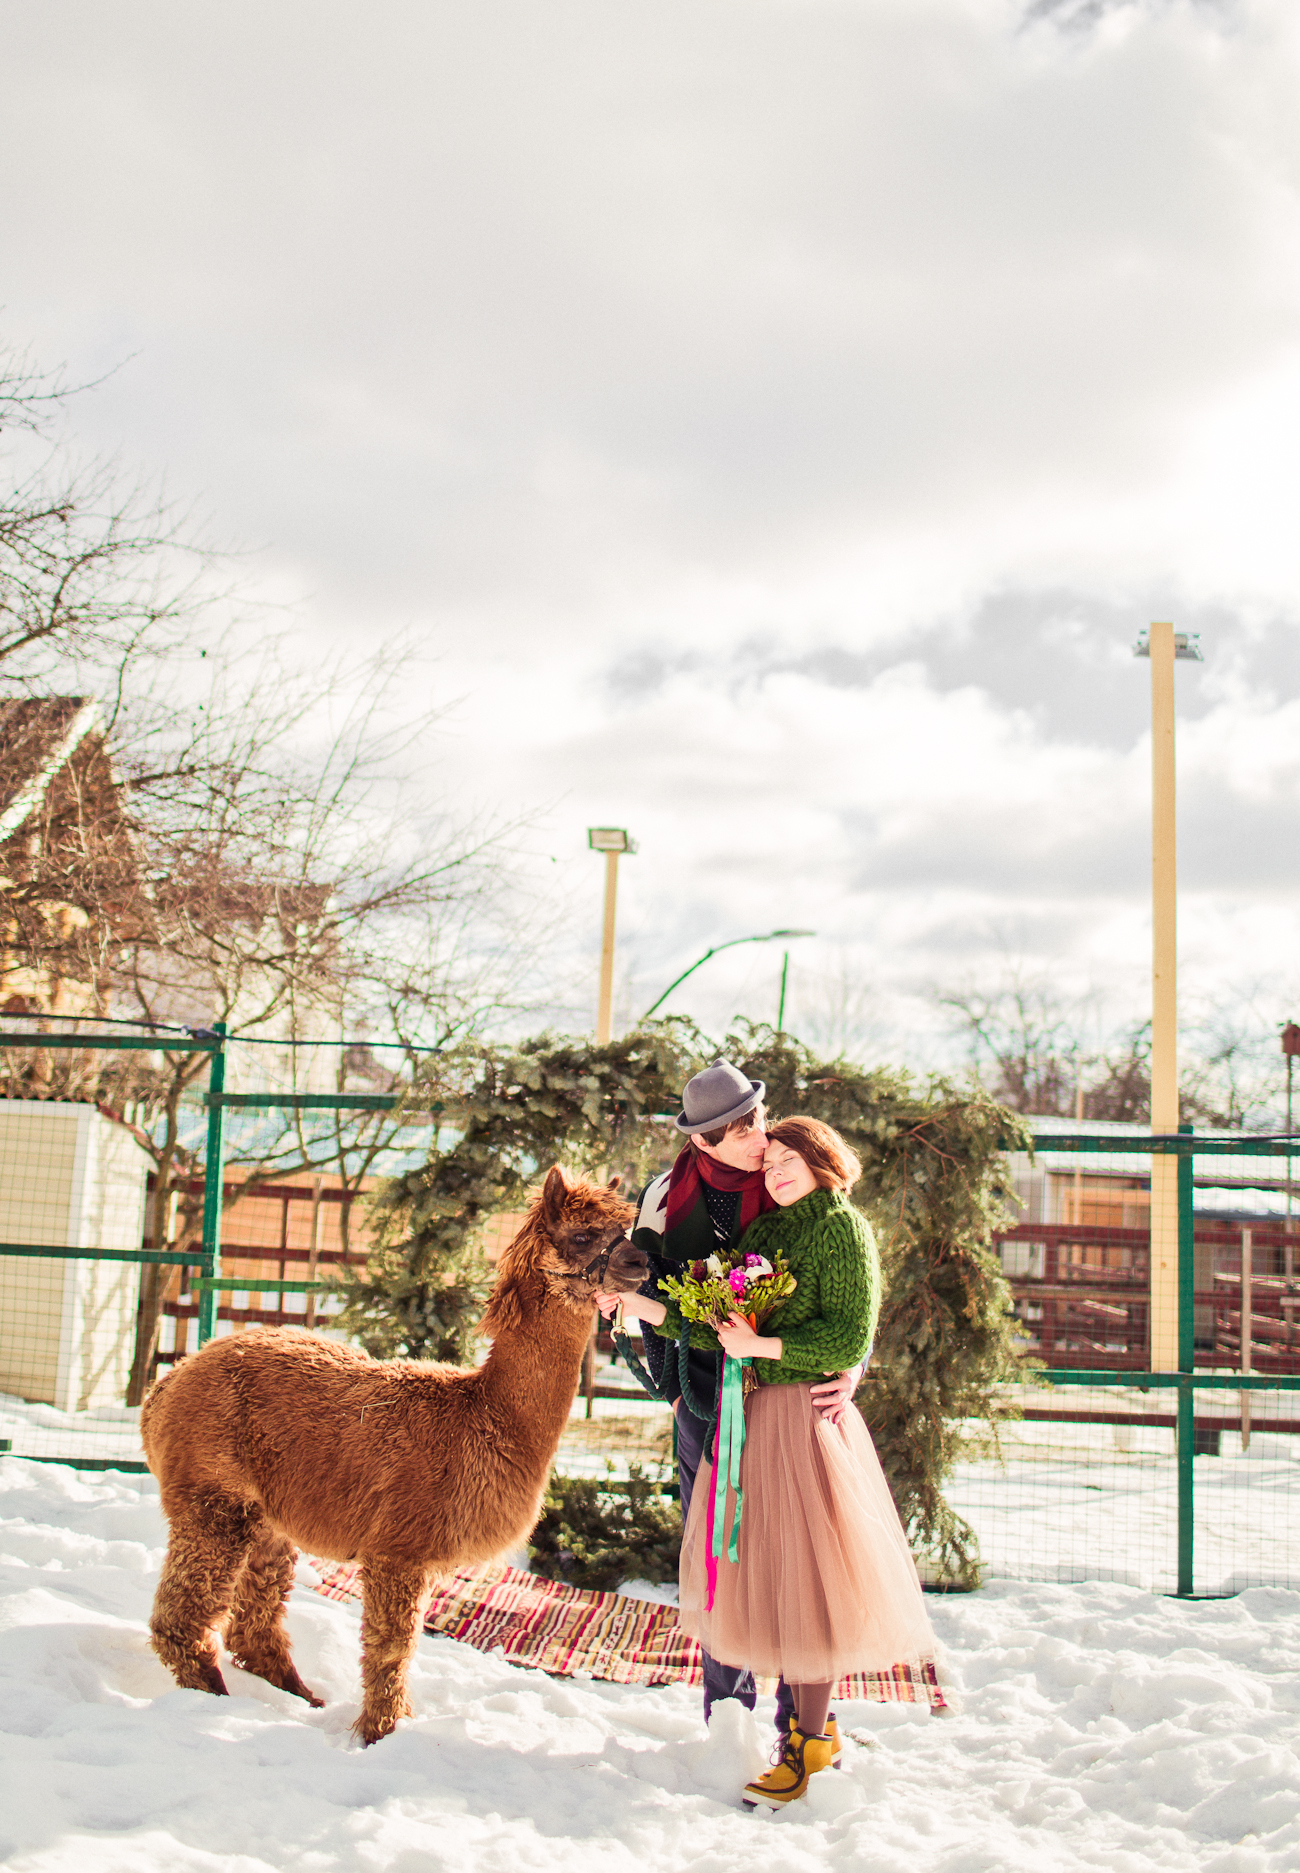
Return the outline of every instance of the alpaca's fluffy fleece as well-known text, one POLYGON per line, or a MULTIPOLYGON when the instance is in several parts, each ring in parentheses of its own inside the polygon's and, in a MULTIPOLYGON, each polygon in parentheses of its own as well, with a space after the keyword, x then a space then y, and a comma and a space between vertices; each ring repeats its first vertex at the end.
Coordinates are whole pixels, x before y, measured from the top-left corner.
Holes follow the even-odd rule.
POLYGON ((313 1701, 293 1665, 283 1616, 297 1546, 324 1557, 364 1562, 363 1710, 356 1729, 365 1742, 386 1735, 407 1711, 406 1674, 432 1580, 441 1571, 491 1558, 528 1538, 576 1390, 592 1320, 592 1289, 580 1273, 602 1249, 619 1244, 605 1285, 635 1288, 645 1276, 646 1258, 623 1240, 631 1209, 608 1188, 569 1181, 555 1168, 503 1260, 484 1325, 494 1341, 484 1365, 470 1370, 409 1361, 377 1362, 358 1352, 295 1329, 255 1329, 213 1342, 158 1383, 145 1403, 141 1433, 171 1529, 151 1622, 154 1648, 181 1686, 224 1693, 217 1643, 224 1636, 234 1660, 272 1684, 313 1701))

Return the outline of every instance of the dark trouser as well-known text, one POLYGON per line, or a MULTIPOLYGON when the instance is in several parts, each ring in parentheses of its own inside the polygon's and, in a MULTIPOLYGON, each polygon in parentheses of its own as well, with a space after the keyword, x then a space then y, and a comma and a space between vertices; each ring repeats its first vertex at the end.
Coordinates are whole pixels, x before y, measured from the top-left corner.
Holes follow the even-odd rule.
MULTIPOLYGON (((679 1399, 674 1407, 677 1431, 677 1453, 681 1511, 684 1525, 689 1512, 693 1489, 710 1428, 709 1422, 696 1418, 679 1399)), ((750 1710, 756 1706, 756 1687, 752 1672, 746 1667, 729 1666, 716 1660, 702 1648, 704 1680, 704 1716, 707 1724, 714 1702, 734 1697, 750 1710)), ((778 1730, 785 1734, 793 1721, 794 1701, 790 1688, 782 1678, 778 1684, 776 1721, 778 1730)))

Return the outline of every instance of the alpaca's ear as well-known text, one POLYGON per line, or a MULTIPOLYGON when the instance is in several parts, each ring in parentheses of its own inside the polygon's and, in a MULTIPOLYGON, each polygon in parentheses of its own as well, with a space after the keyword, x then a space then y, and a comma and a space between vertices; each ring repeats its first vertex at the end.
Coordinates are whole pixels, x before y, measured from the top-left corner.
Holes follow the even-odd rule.
POLYGON ((615 1190, 620 1187, 622 1180, 621 1175, 616 1173, 609 1179, 607 1188, 611 1190, 615 1190))
POLYGON ((562 1169, 555 1165, 548 1174, 543 1188, 542 1205, 542 1213, 548 1224, 555 1224, 562 1217, 565 1201, 570 1191, 570 1186, 562 1169))

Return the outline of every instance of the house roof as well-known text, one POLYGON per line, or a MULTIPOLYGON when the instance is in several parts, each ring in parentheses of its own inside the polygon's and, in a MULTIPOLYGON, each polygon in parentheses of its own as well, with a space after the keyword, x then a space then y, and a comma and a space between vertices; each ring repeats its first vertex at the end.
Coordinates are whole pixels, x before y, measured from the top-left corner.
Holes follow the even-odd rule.
POLYGON ((12 836, 40 804, 49 785, 99 719, 95 700, 77 697, 28 698, 0 698, 0 842, 12 836))

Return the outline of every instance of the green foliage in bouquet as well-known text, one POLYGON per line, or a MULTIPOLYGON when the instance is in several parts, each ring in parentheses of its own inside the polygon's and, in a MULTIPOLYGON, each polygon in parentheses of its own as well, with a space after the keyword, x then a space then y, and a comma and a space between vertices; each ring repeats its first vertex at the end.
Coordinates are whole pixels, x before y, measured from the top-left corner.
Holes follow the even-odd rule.
POLYGON ((659 1286, 673 1298, 685 1319, 715 1328, 724 1324, 733 1311, 741 1313, 757 1327, 762 1325, 777 1306, 795 1290, 796 1284, 783 1255, 778 1253, 774 1263, 761 1255, 744 1253, 743 1247, 730 1252, 713 1254, 703 1261, 692 1262, 683 1278, 664 1277, 659 1286))
POLYGON ((530 1540, 530 1569, 537 1574, 587 1589, 614 1590, 627 1578, 657 1583, 677 1579, 683 1522, 677 1502, 663 1497, 637 1464, 631 1464, 627 1483, 555 1475, 548 1487, 541 1516, 530 1540))

